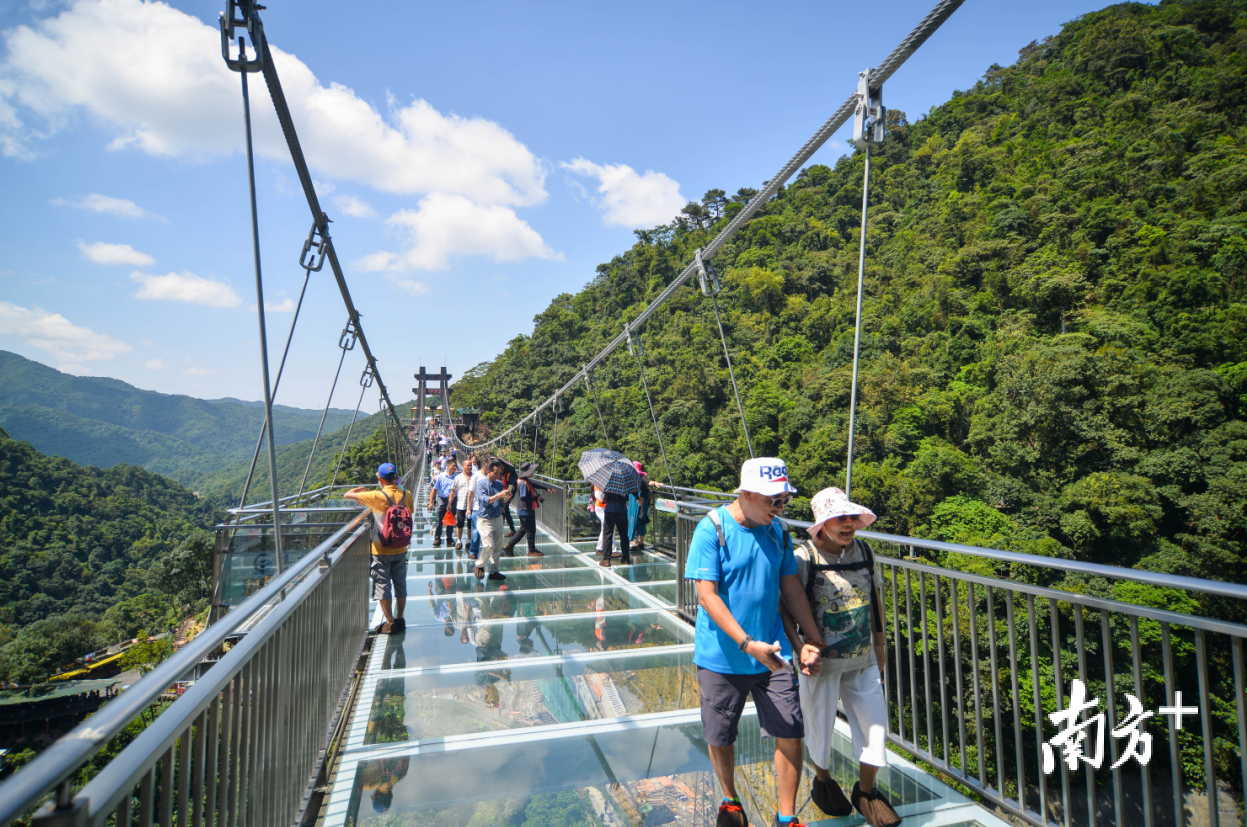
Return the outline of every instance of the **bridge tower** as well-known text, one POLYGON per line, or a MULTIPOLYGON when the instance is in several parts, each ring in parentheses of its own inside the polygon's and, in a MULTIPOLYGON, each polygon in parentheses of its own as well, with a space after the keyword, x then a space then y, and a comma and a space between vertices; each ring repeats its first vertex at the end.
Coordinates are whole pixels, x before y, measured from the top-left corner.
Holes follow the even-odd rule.
POLYGON ((449 389, 449 381, 452 376, 443 365, 438 373, 431 373, 422 365, 415 377, 417 386, 412 389, 416 396, 416 409, 420 418, 420 430, 423 430, 426 395, 428 391, 440 393, 440 413, 444 427, 449 427, 450 422, 449 389), (436 383, 435 387, 429 388, 430 383, 436 383))

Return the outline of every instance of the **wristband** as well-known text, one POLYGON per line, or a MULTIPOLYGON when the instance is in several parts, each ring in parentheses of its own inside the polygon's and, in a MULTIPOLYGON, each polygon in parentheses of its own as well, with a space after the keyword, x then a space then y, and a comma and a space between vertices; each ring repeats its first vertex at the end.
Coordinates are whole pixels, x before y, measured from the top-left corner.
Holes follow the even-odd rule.
POLYGON ((739 644, 739 648, 741 652, 745 652, 749 644, 755 640, 750 635, 746 635, 743 641, 739 644))

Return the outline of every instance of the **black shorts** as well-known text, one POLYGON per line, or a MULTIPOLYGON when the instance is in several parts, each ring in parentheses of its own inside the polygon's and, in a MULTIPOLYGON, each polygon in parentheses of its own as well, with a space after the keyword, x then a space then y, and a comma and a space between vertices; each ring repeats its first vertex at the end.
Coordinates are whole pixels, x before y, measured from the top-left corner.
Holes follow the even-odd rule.
POLYGON ((731 745, 736 740, 739 722, 746 702, 751 694, 756 707, 762 736, 799 740, 804 737, 804 726, 800 707, 798 684, 792 671, 740 675, 719 673, 698 667, 698 677, 701 693, 701 713, 705 741, 708 745, 719 747, 731 745))

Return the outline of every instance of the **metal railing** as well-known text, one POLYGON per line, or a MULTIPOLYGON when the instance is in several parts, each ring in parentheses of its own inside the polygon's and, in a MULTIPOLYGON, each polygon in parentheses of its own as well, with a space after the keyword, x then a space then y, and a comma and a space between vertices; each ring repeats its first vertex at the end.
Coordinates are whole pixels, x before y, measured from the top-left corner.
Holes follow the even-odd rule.
MULTIPOLYGON (((1010 815, 1032 825, 1178 825, 1235 821, 1243 806, 1242 789, 1247 786, 1247 705, 1243 650, 1247 625, 1037 584, 1047 574, 1062 572, 1207 596, 1247 601, 1247 586, 859 530, 857 536, 871 543, 883 576, 889 660, 883 679, 889 704, 888 742, 916 757, 1010 815), (1068 707, 1070 682, 1077 677, 1106 712, 1104 759, 1098 769, 1084 762, 1071 771, 1057 746, 1055 772, 1043 773, 1043 746, 1060 731, 1047 716, 1068 707), (1150 764, 1121 759, 1127 747, 1111 734, 1132 715, 1121 695, 1132 694, 1148 710, 1182 706, 1181 694, 1196 698, 1198 737, 1171 715, 1165 724, 1169 743, 1152 751, 1150 764), (955 558, 942 565, 913 557, 915 549, 988 561, 984 572, 958 570, 955 558), (1201 790, 1206 802, 1189 796, 1201 790)), ((693 531, 710 505, 681 502, 676 532, 677 610, 694 622, 698 606, 693 585, 682 576, 693 531)), ((1092 757, 1095 709, 1085 754, 1092 757)), ((1156 741, 1144 718, 1137 730, 1156 741)), ((784 521, 795 533, 810 522, 784 521)), ((1087 723, 1085 710, 1074 725, 1087 723)))
POLYGON ((141 824, 212 823, 217 816, 232 823, 293 823, 365 637, 370 526, 363 513, 321 545, 108 704, 0 786, 0 824, 8 824, 55 788, 54 802, 33 817, 36 824, 103 825, 115 812, 117 824, 129 824, 133 813, 141 824), (78 792, 73 794, 73 777, 81 766, 116 737, 172 684, 218 650, 261 612, 268 613, 198 681, 78 792))

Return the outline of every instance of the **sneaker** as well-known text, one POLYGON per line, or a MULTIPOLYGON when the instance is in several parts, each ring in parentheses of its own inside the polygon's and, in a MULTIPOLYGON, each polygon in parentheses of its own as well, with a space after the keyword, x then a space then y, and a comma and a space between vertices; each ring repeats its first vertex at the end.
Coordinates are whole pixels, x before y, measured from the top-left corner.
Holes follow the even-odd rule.
POLYGON ((532 557, 540 557, 544 556, 544 553, 536 550, 527 552, 527 556, 532 557))
POLYGON ((498 581, 503 581, 507 579, 500 571, 496 571, 489 574, 488 577, 489 580, 498 581))
POLYGON ((433 548, 439 548, 442 546, 442 542, 439 540, 435 540, 432 545, 433 548))
POLYGON ((795 818, 790 822, 781 822, 777 813, 773 821, 773 827, 808 827, 795 818))
POLYGON ((888 801, 883 796, 876 787, 868 794, 861 791, 859 783, 855 783, 851 793, 851 800, 853 805, 872 827, 897 827, 902 820, 888 801))
POLYGON ((845 795, 836 781, 832 777, 822 781, 816 777, 813 781, 811 791, 811 797, 816 806, 827 815, 836 818, 843 817, 852 814, 853 806, 845 795))
POLYGON ((503 554, 508 557, 515 557, 514 546, 508 544, 503 547, 503 554))
POLYGON ((394 620, 392 624, 392 632, 401 632, 405 631, 406 626, 404 618, 400 617, 394 620))
POLYGON ((725 802, 720 805, 717 818, 716 827, 748 827, 748 818, 740 804, 736 802, 725 802))
POLYGON ((611 568, 611 563, 608 557, 597 564, 601 567, 611 568))
POLYGON ((393 622, 384 622, 378 626, 376 630, 377 634, 391 634, 393 630, 393 622))

